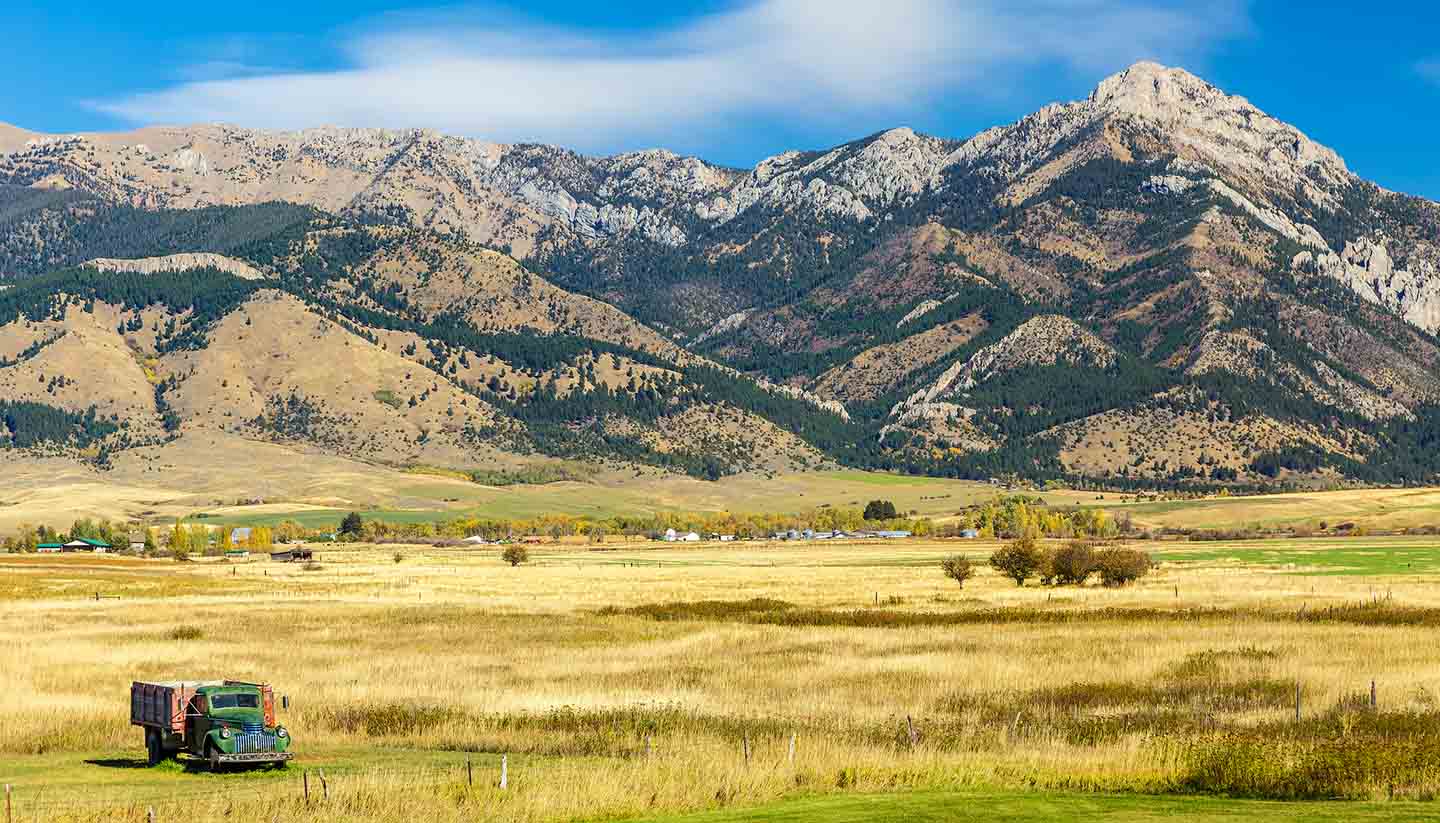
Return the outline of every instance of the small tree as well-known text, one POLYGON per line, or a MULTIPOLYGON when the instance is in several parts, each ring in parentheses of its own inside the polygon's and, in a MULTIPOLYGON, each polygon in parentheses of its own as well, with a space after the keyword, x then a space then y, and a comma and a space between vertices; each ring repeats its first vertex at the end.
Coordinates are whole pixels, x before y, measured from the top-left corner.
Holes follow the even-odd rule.
POLYGON ((144 546, 143 551, 146 557, 153 556, 156 552, 157 548, 154 533, 148 526, 144 530, 144 546))
POLYGON ((864 520, 868 521, 887 520, 894 519, 899 515, 893 501, 873 500, 866 505, 863 515, 864 520))
POLYGON ((501 556, 503 560, 513 567, 526 563, 529 559, 529 553, 525 546, 518 544, 511 544, 504 549, 501 556))
POLYGON ((340 525, 339 534, 352 539, 359 539, 362 534, 364 524, 361 515, 357 512, 352 511, 344 517, 340 525))
POLYGON ((1056 582, 1062 585, 1083 585, 1095 571, 1095 562, 1094 551, 1088 542, 1081 540, 1073 540, 1054 552, 1053 563, 1056 582))
POLYGON ((989 562, 991 566, 1005 576, 1015 581, 1018 586, 1023 586, 1026 580, 1033 577, 1042 564, 1042 552, 1034 537, 1024 536, 1006 544, 992 555, 989 562))
POLYGON ((210 544, 210 537, 208 528, 203 525, 195 524, 190 527, 190 541, 191 549, 207 556, 214 554, 219 550, 213 551, 210 544))
POLYGON ((226 553, 234 548, 232 536, 232 529, 226 528, 222 526, 219 532, 219 536, 217 542, 217 549, 222 554, 226 553))
POLYGON ((968 579, 974 575, 974 567, 969 559, 961 555, 953 555, 943 559, 940 565, 945 576, 953 580, 962 588, 968 579))
POLYGON ((172 553, 178 560, 182 553, 187 557, 191 549, 191 543, 189 530, 178 521, 177 521, 173 527, 170 535, 169 546, 172 553))
POLYGON ((1124 586, 1145 576, 1150 570, 1152 563, 1149 553, 1127 548, 1111 548, 1095 553, 1094 567, 1101 577, 1103 583, 1107 586, 1124 586))

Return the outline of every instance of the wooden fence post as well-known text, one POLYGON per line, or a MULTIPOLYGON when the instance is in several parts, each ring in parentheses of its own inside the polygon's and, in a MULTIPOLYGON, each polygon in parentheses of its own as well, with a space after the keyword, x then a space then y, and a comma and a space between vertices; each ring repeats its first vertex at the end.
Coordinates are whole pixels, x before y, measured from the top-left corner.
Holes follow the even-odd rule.
POLYGON ((751 750, 750 739, 747 731, 742 734, 742 748, 743 758, 746 764, 748 764, 751 758, 751 750))
POLYGON ((1302 711, 1302 694, 1300 681, 1297 679, 1295 690, 1295 719, 1297 723, 1301 721, 1302 711))
POLYGON ((653 756, 653 739, 651 734, 647 733, 645 740, 645 752, 647 759, 652 758, 653 756))
POLYGON ((508 754, 502 756, 502 764, 499 789, 504 790, 508 789, 508 754))
POLYGON ((12 788, 10 784, 5 784, 4 790, 5 794, 6 816, 7 823, 13 823, 13 816, 11 796, 12 792, 12 788))
POLYGON ((1376 681, 1372 679, 1370 686, 1370 708, 1374 711, 1378 710, 1377 690, 1376 681))
POLYGON ((155 823, 156 819, 156 815, 155 810, 153 806, 147 808, 147 823, 155 823))
POLYGON ((467 759, 466 763, 467 781, 467 787, 473 787, 473 769, 471 760, 467 759))
POLYGON ((917 747, 919 738, 918 733, 911 717, 908 714, 906 718, 908 735, 911 748, 917 747))
POLYGON ((322 768, 318 770, 318 775, 321 782, 322 792, 322 800, 328 801, 328 783, 326 779, 322 768))
POLYGON ((302 770, 302 777, 304 801, 308 807, 310 798, 309 793, 308 770, 302 770))
POLYGON ((789 764, 793 766, 795 761, 797 740, 797 732, 793 731, 790 737, 788 752, 788 758, 789 764))

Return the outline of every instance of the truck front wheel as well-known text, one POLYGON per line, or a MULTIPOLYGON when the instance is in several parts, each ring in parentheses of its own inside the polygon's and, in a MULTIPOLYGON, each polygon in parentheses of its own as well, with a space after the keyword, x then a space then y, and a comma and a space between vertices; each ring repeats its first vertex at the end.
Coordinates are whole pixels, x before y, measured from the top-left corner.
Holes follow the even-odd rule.
POLYGON ((222 764, 220 758, 220 751, 212 744, 207 744, 206 751, 209 769, 213 773, 219 773, 222 769, 222 764))
POLYGON ((146 744, 148 765, 153 766, 157 765, 165 759, 165 753, 162 741, 159 732, 153 729, 146 729, 146 744))

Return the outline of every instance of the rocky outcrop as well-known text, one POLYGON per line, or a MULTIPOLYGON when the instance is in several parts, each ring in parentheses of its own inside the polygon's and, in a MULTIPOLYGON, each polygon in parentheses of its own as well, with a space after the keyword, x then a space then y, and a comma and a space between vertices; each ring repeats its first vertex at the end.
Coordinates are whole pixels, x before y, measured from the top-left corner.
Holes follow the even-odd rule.
POLYGON ((1434 262, 1421 258, 1412 259, 1409 269, 1396 268, 1387 248, 1388 240, 1381 236, 1348 242, 1340 254, 1326 250, 1317 254, 1308 251, 1297 254, 1291 263, 1293 269, 1306 274, 1321 275, 1337 280, 1363 298, 1396 313, 1418 327, 1433 333, 1440 331, 1440 270, 1434 262))
POLYGON ((243 279, 254 280, 266 279, 267 275, 253 266, 243 261, 217 254, 207 253, 181 253, 167 256, 133 259, 98 258, 87 261, 84 265, 102 271, 152 274, 162 272, 175 272, 206 268, 212 268, 232 274, 243 279))

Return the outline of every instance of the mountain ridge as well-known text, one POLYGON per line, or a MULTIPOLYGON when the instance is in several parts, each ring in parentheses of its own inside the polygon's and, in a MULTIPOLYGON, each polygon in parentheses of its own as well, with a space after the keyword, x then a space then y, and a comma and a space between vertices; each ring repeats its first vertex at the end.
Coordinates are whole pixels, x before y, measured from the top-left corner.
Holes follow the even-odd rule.
MULTIPOLYGON (((802 458, 962 476, 1090 476, 1114 482, 1271 482, 1278 477, 1409 478, 1435 470, 1393 454, 1427 432, 1440 392, 1440 205, 1363 182, 1332 149, 1186 71, 1143 62, 1102 80, 1089 95, 955 141, 896 127, 827 150, 783 152, 744 170, 655 149, 595 158, 553 146, 491 143, 424 130, 336 129, 272 132, 226 126, 144 129, 120 135, 44 136, 0 127, 0 273, 15 279, 97 258, 223 253, 266 273, 286 293, 379 339, 401 331, 432 347, 447 373, 470 340, 500 346, 498 334, 526 337, 539 374, 501 387, 499 409, 559 453, 571 437, 631 450, 609 437, 673 419, 718 421, 707 412, 634 406, 650 386, 558 377, 612 356, 684 390, 670 399, 724 396, 815 449, 802 458), (1182 449, 1146 433, 1176 420, 1214 447, 1182 449), (128 241, 132 224, 154 233, 154 249, 128 241), (1069 357, 1073 346, 1102 356, 1069 357)), ((720 471, 756 464, 764 443, 751 441, 720 471)))

